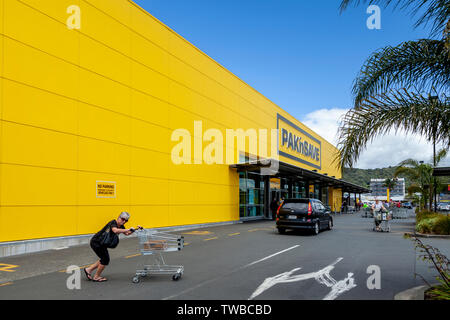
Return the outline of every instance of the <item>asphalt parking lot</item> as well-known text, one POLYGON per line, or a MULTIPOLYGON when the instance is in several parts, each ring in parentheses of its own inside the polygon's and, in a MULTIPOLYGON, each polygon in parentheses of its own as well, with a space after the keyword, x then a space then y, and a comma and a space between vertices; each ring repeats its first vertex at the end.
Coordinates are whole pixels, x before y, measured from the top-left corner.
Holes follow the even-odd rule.
MULTIPOLYGON (((117 249, 111 250, 111 262, 103 275, 109 280, 104 283, 95 283, 87 280, 81 271, 80 289, 67 288, 67 280, 72 275, 65 272, 69 265, 84 266, 95 261, 96 257, 88 245, 0 259, 2 266, 0 273, 0 299, 136 299, 169 300, 331 300, 392 300, 398 292, 423 284, 423 280, 415 275, 416 272, 433 283, 435 274, 429 266, 418 260, 413 241, 402 238, 405 232, 412 231, 414 224, 412 219, 393 220, 390 234, 372 232, 372 219, 362 218, 359 213, 334 217, 335 225, 333 231, 323 231, 317 237, 306 233, 288 232, 284 235, 277 234, 274 221, 264 221, 227 225, 179 232, 185 237, 186 245, 182 251, 165 254, 166 263, 185 266, 185 273, 179 281, 173 281, 171 276, 166 275, 148 276, 136 284, 131 281, 136 270, 143 261, 139 254, 136 237, 122 240, 117 249)), ((425 240, 449 256, 450 250, 447 239, 425 240)))

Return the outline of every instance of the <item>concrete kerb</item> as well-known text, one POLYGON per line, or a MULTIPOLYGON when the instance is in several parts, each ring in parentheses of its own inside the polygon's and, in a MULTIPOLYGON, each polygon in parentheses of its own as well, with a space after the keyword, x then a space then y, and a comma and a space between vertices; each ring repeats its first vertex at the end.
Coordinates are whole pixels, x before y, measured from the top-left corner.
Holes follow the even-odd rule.
POLYGON ((424 297, 425 291, 429 289, 430 288, 426 285, 422 285, 422 286, 415 287, 401 292, 397 294, 394 296, 394 300, 424 300, 424 297))
POLYGON ((405 236, 412 236, 426 238, 433 238, 446 239, 450 239, 450 235, 443 235, 425 234, 413 232, 407 232, 406 231, 405 236))
MULTIPOLYGON (((41 239, 28 240, 0 243, 0 258, 27 254, 49 250, 58 250, 65 249, 76 246, 88 244, 91 237, 95 234, 87 234, 78 236, 60 237, 41 239)), ((170 232, 187 230, 196 229, 226 225, 242 223, 239 219, 234 221, 187 225, 169 227, 155 228, 149 229, 161 232, 170 232)), ((120 235, 120 239, 125 236, 120 235)), ((137 235, 132 235, 129 237, 134 237, 137 235)))
MULTIPOLYGON (((394 300, 424 300, 425 298, 425 292, 431 288, 427 285, 421 285, 423 286, 418 286, 401 292, 397 294, 394 296, 394 300)), ((440 285, 439 283, 435 283, 430 285, 433 287, 440 285)))
MULTIPOLYGON (((423 286, 418 286, 401 292, 397 294, 394 296, 394 300, 424 300, 424 295, 426 290, 427 291, 430 287, 427 285, 421 285, 423 286)), ((425 238, 433 238, 446 239, 450 239, 450 235, 435 235, 425 234, 413 232, 406 232, 405 235, 408 236, 413 236, 425 238)), ((434 286, 439 284, 435 284, 431 286, 434 286)))

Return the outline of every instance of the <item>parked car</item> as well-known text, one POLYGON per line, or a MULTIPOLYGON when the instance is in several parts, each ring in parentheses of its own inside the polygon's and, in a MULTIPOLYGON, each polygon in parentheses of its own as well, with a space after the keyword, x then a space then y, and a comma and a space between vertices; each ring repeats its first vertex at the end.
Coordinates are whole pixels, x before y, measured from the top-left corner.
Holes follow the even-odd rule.
POLYGON ((401 205, 405 208, 412 209, 413 209, 413 207, 411 203, 410 202, 406 202, 401 205))
POLYGON ((444 211, 450 211, 450 203, 445 203, 441 202, 443 203, 439 203, 437 207, 437 210, 444 211))
POLYGON ((320 233, 320 231, 325 229, 330 230, 333 228, 333 220, 330 214, 332 212, 326 209, 322 202, 316 199, 308 198, 302 199, 286 199, 282 205, 278 210, 277 214, 276 225, 279 233, 282 234, 288 229, 302 229, 311 230, 316 235, 320 233))

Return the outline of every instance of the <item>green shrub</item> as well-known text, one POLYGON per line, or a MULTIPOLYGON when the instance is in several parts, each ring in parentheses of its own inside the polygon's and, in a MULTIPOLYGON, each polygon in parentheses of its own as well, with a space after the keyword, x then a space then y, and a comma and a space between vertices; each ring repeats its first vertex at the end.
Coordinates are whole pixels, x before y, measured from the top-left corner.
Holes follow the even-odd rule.
POLYGON ((434 232, 432 233, 443 235, 450 235, 450 216, 443 215, 439 215, 441 216, 437 217, 436 221, 434 221, 432 231, 434 232))
POLYGON ((431 211, 425 210, 423 210, 416 214, 416 219, 418 223, 424 219, 429 219, 437 216, 440 214, 431 211))
POLYGON ((431 288, 427 291, 425 293, 425 300, 450 300, 450 287, 445 285, 439 285, 441 286, 436 286, 431 288))
POLYGON ((421 212, 417 213, 416 218, 416 231, 420 233, 431 233, 443 235, 450 235, 450 217, 445 215, 426 210, 422 210, 421 212))
POLYGON ((433 231, 434 225, 438 218, 436 217, 432 217, 434 218, 430 218, 422 219, 418 222, 416 224, 416 231, 420 233, 430 233, 433 231))

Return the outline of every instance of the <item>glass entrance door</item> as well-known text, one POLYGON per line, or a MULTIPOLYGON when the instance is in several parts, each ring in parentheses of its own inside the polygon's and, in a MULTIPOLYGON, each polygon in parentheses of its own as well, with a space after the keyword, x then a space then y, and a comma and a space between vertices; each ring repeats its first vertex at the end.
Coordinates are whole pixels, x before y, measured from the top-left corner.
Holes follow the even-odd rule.
POLYGON ((246 172, 239 172, 240 182, 240 218, 246 220, 244 219, 263 218, 264 216, 264 181, 263 176, 254 173, 246 172))

